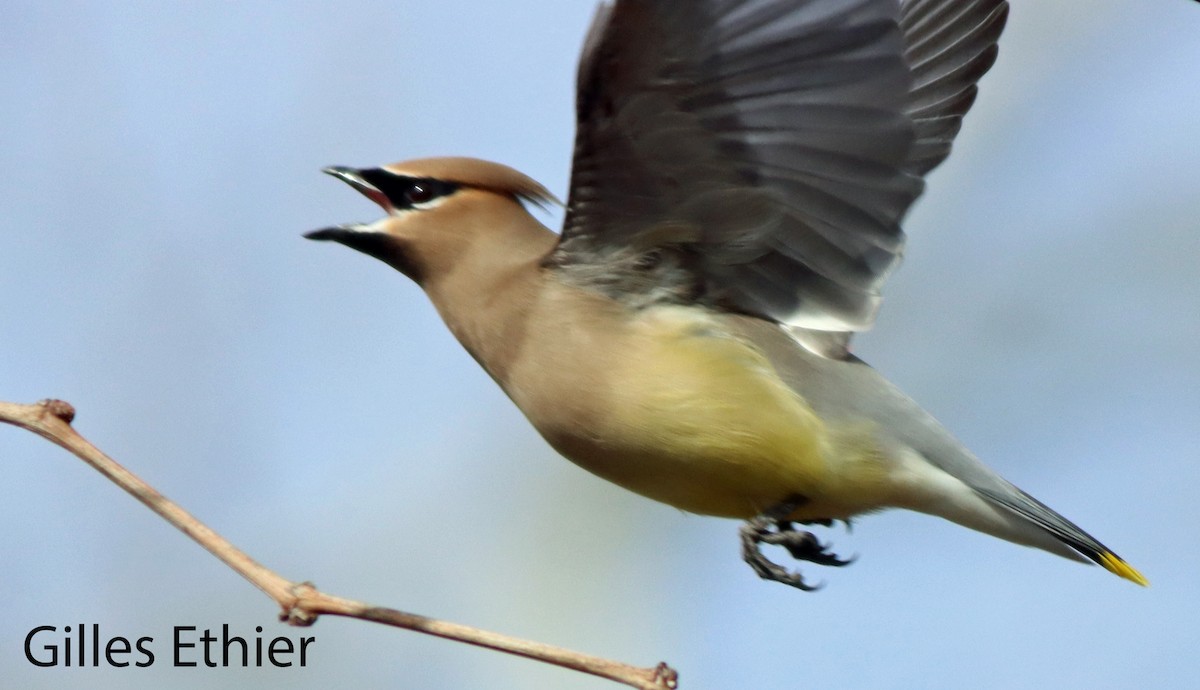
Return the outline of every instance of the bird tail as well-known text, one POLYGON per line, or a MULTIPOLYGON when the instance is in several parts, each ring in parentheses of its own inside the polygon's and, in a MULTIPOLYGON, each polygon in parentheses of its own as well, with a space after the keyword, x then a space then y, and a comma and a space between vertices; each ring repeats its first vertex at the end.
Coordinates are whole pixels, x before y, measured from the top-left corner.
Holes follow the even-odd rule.
POLYGON ((1011 491, 1003 493, 987 489, 975 487, 975 491, 988 500, 1002 506, 1042 528, 1060 542, 1090 560, 1119 576, 1143 586, 1148 586, 1149 582, 1141 573, 1085 531, 1027 493, 1010 484, 1011 491))

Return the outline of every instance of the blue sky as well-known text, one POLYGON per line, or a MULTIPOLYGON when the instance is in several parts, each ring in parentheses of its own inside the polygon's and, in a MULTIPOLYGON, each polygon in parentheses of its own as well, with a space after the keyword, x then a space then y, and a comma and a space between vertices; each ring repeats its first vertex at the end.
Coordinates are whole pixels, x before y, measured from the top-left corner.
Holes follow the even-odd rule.
MULTIPOLYGON (((471 155, 510 163, 565 197, 570 162, 574 64, 594 4, 588 0, 516 0, 501 2, 265 2, 7 2, 0 10, 0 186, 0 400, 68 399, 79 408, 79 431, 270 567, 343 595, 649 665, 665 658, 682 671, 683 688, 1189 688, 1196 675, 1200 420, 1200 282, 1195 278, 1200 249, 1199 7, 1189 1, 1016 3, 994 68, 947 164, 936 171, 910 219, 907 259, 890 281, 876 330, 856 340, 856 350, 940 418, 992 466, 1108 543, 1151 578, 1145 591, 1102 572, 914 514, 868 516, 833 541, 861 558, 851 568, 811 573, 829 586, 813 596, 757 580, 738 558, 735 523, 683 514, 621 491, 556 457, 446 331, 417 288, 383 265, 341 248, 302 241, 303 231, 376 216, 376 208, 318 170, 327 164, 367 165, 437 154, 471 155)), ((326 618, 304 633, 276 624, 272 602, 70 456, 30 434, 0 428, 0 456, 7 478, 0 497, 0 585, 7 611, 0 623, 0 671, 15 688, 263 687, 600 688, 617 686, 533 663, 362 623, 326 618), (98 623, 104 635, 154 636, 164 654, 175 624, 318 637, 307 669, 173 669, 166 658, 147 669, 36 669, 25 662, 20 645, 30 628, 98 623)))

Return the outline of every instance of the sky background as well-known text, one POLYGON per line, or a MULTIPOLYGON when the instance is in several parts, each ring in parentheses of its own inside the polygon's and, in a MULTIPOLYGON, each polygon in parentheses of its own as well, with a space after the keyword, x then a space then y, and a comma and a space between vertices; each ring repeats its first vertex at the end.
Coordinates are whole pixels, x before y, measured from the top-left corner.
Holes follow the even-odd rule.
MULTIPOLYGON (((77 430, 268 566, 333 593, 647 665, 666 660, 680 670, 683 690, 754 688, 1192 688, 1198 671, 1200 548, 1200 280, 1200 5, 1183 0, 1017 2, 992 71, 950 157, 910 216, 907 260, 890 282, 876 329, 856 340, 856 351, 934 413, 993 467, 1100 538, 1150 577, 1149 590, 1054 556, 1004 543, 925 516, 895 512, 859 519, 853 534, 831 533, 838 550, 861 557, 845 570, 805 570, 829 586, 814 595, 759 581, 739 559, 735 522, 686 515, 612 487, 556 456, 448 333, 417 287, 382 264, 337 246, 303 241, 303 231, 377 217, 377 208, 318 169, 333 164, 365 166, 429 155, 471 155, 509 163, 566 197, 571 152, 574 63, 593 8, 592 0, 247 2, 4 2, 0 17, 0 399, 23 402, 58 396, 77 405, 77 430)), ((0 427, 0 676, 10 688, 396 687, 441 690, 617 687, 599 679, 385 627, 327 617, 305 631, 275 623, 275 604, 72 456, 25 431, 0 427), (307 669, 173 669, 168 655, 171 626, 221 627, 243 634, 317 636, 307 669), (104 636, 155 637, 156 664, 148 669, 37 669, 23 660, 22 639, 35 626, 98 623, 104 636)))

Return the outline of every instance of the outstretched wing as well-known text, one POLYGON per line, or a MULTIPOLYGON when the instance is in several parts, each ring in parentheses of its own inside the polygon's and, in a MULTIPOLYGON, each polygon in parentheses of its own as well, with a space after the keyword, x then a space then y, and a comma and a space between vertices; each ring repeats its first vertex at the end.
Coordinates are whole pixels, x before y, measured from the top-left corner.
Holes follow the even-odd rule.
MULTIPOLYGON (((826 331, 836 340, 870 327, 879 303, 879 287, 900 256, 904 239, 899 223, 923 188, 922 175, 943 161, 976 92, 976 81, 992 66, 1008 6, 1001 0, 619 0, 600 7, 585 44, 578 75, 576 148, 567 215, 554 263, 584 280, 605 281, 604 266, 635 250, 678 249, 689 258, 681 264, 700 299, 716 307, 763 316, 793 327, 826 331)), ((653 281, 633 280, 621 289, 646 292, 655 289, 653 281)))

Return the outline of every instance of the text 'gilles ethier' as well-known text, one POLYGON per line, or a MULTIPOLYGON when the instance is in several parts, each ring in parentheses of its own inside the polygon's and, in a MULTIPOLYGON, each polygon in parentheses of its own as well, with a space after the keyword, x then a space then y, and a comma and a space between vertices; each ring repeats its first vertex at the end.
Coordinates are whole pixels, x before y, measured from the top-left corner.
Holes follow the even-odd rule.
MULTIPOLYGON (((302 637, 296 640, 281 635, 264 641, 262 626, 255 626, 255 635, 243 637, 231 633, 229 624, 223 624, 218 635, 207 628, 198 632, 196 626, 173 626, 171 636, 171 659, 174 667, 262 667, 267 665, 282 668, 307 665, 309 648, 315 641, 315 637, 302 637)), ((34 628, 25 636, 24 653, 29 663, 41 667, 98 667, 104 665, 115 667, 148 667, 156 662, 155 637, 141 636, 133 640, 122 636, 102 637, 99 624, 58 627, 46 625, 34 628)))

